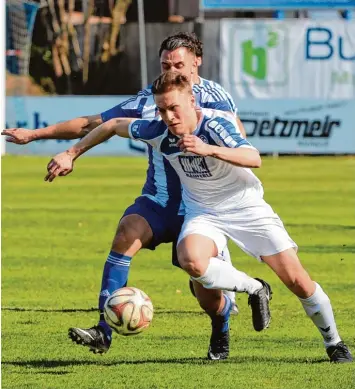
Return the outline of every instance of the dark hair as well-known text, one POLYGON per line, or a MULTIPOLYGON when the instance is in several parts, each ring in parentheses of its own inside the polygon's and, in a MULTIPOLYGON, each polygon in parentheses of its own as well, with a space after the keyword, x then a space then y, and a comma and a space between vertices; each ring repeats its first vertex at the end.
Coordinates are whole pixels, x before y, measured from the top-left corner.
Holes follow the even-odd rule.
POLYGON ((169 91, 173 89, 177 89, 181 90, 186 89, 192 94, 191 84, 188 80, 187 77, 177 72, 169 71, 163 73, 153 82, 151 90, 154 95, 162 94, 169 91))
POLYGON ((161 44, 159 51, 159 58, 164 50, 172 51, 177 49, 181 47, 184 47, 198 57, 203 57, 203 44, 196 35, 195 33, 185 32, 179 32, 174 34, 167 37, 161 44))

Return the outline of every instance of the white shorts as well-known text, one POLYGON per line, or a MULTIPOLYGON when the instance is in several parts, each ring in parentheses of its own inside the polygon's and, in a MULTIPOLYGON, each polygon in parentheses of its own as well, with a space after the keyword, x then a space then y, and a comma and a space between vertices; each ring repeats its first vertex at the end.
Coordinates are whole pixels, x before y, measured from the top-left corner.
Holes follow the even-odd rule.
POLYGON ((184 223, 179 236, 178 243, 187 236, 193 234, 199 234, 208 237, 214 241, 217 247, 219 253, 221 253, 227 243, 229 238, 235 242, 244 252, 261 260, 260 256, 270 256, 291 248, 297 249, 297 245, 289 236, 280 218, 265 201, 261 199, 254 205, 244 208, 238 210, 233 213, 214 215, 206 214, 186 215, 184 223))

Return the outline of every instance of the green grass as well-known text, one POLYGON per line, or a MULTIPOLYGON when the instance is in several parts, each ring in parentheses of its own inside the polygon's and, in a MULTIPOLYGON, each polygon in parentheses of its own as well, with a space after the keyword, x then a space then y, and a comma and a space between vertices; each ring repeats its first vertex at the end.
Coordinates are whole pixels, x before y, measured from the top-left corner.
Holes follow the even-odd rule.
MULTIPOLYGON (((205 360, 209 338, 209 321, 188 291, 187 275, 170 265, 170 245, 163 245, 155 251, 141 251, 131 265, 130 284, 145 290, 153 300, 155 311, 152 327, 144 334, 129 338, 115 336, 111 351, 103 356, 94 356, 84 348, 74 345, 66 338, 69 326, 90 326, 96 324, 97 314, 91 309, 96 305, 102 270, 117 223, 124 210, 140 192, 144 180, 146 160, 136 158, 84 158, 78 162, 74 173, 51 184, 43 182, 48 158, 4 156, 2 162, 2 387, 8 389, 80 389, 222 388, 227 389, 313 389, 354 388, 354 364, 332 365, 328 363, 319 333, 305 314, 300 304, 269 269, 235 247, 231 247, 234 265, 252 275, 267 279, 273 286, 272 323, 268 330, 257 334, 252 328, 250 311, 245 295, 237 295, 241 314, 231 319, 231 355, 228 361, 213 363, 205 360)), ((256 172, 264 183, 266 199, 282 218, 290 234, 300 247, 300 257, 313 278, 319 282, 331 298, 340 334, 355 352, 354 326, 355 318, 354 284, 355 254, 354 232, 355 186, 355 158, 287 157, 279 159, 263 158, 263 168, 256 172)))

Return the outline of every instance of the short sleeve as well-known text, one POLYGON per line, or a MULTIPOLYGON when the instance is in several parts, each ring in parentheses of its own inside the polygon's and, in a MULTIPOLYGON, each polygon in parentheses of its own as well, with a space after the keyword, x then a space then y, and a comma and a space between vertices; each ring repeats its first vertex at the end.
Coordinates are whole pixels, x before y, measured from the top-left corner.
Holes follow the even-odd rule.
POLYGON ((237 109, 233 100, 230 94, 219 84, 212 81, 204 80, 203 86, 195 86, 194 90, 201 94, 200 106, 203 108, 213 109, 218 110, 232 112, 237 117, 237 109))
POLYGON ((164 128, 162 121, 156 120, 135 120, 130 123, 128 130, 130 138, 136 140, 140 140, 151 145, 151 146, 156 148, 159 144, 164 133, 166 128, 164 128))
POLYGON ((210 136, 217 145, 224 147, 234 148, 243 147, 247 147, 254 148, 242 135, 239 129, 237 122, 233 118, 229 119, 226 117, 216 116, 206 122, 205 126, 205 130, 210 136))
POLYGON ((151 94, 148 88, 145 90, 141 91, 135 96, 123 102, 108 110, 101 113, 101 117, 104 123, 105 122, 113 118, 124 117, 141 118, 142 116, 143 109, 148 100, 148 99, 151 94))

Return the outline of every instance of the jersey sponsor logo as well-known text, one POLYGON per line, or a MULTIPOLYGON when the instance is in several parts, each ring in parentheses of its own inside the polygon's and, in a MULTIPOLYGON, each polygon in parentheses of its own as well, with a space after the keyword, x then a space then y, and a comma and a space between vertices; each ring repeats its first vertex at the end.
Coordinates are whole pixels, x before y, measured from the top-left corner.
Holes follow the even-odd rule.
POLYGON ((165 136, 162 141, 160 147, 160 151, 165 155, 170 155, 175 153, 179 153, 180 151, 179 147, 177 145, 179 138, 171 134, 172 135, 168 134, 170 135, 165 136))
POLYGON ((212 175, 207 165, 205 158, 200 156, 179 156, 179 161, 182 168, 187 177, 194 178, 204 178, 211 177, 212 175))
POLYGON ((207 137, 204 135, 199 135, 199 137, 204 143, 209 144, 207 137))
POLYGON ((169 144, 169 148, 172 147, 177 147, 177 141, 179 141, 175 138, 168 138, 169 144))
POLYGON ((139 138, 140 136, 139 130, 140 126, 140 124, 133 124, 131 127, 131 133, 134 138, 139 138))

